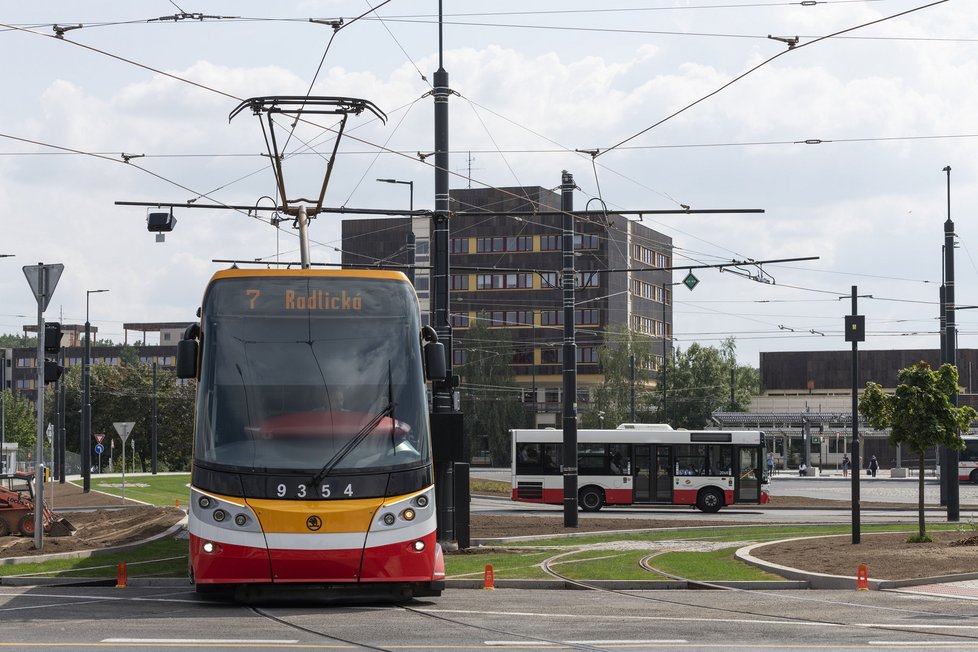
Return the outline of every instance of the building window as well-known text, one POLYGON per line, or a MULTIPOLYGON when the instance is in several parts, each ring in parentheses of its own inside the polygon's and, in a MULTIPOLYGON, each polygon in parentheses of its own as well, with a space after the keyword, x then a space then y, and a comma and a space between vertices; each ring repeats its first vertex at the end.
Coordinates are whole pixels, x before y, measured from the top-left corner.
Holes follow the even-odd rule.
POLYGON ((467 254, 469 251, 469 242, 468 238, 453 238, 451 241, 451 254, 467 254))
POLYGON ((512 364, 521 365, 529 365, 533 363, 533 353, 532 349, 514 350, 512 364))
POLYGON ((599 287, 599 272, 595 271, 583 271, 577 273, 577 287, 582 288, 595 287, 599 287))
POLYGON ((541 364, 556 364, 560 362, 560 349, 550 348, 545 348, 541 350, 541 364))
POLYGON ((476 242, 477 246, 477 252, 481 253, 498 252, 507 252, 528 251, 532 251, 532 236, 511 236, 507 237, 487 237, 477 238, 476 242))
POLYGON ((469 290, 469 276, 466 274, 453 274, 451 277, 451 290, 469 290))
POLYGON ((469 328, 469 317, 468 313, 455 313, 451 315, 451 324, 453 327, 464 328, 469 328))
POLYGON ((555 272, 545 272, 540 274, 541 280, 541 287, 544 289, 559 288, 560 286, 559 274, 555 272))
POLYGON ((452 352, 453 362, 454 365, 464 365, 467 360, 467 351, 460 349, 454 348, 452 352))
POLYGON ((549 387, 545 389, 545 402, 550 403, 560 403, 560 388, 551 388, 549 387))
POLYGON ((481 290, 488 289, 521 289, 532 288, 532 274, 528 273, 509 273, 507 274, 478 274, 476 277, 477 283, 475 288, 481 290))
POLYGON ((415 251, 416 255, 425 256, 429 255, 429 239, 417 239, 415 245, 415 251))
POLYGON ((574 236, 574 250, 595 250, 599 248, 599 237, 595 234, 580 234, 574 236))
POLYGON ((558 251, 562 250, 561 241, 562 236, 556 235, 544 235, 540 237, 541 251, 558 251))

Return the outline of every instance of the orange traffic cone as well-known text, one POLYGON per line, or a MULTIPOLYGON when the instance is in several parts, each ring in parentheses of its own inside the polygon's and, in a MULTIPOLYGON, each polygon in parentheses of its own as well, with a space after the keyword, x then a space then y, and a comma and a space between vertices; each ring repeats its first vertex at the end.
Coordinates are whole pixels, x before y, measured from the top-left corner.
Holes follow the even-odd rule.
POLYGON ((127 588, 127 571, 125 562, 119 562, 117 569, 117 581, 116 588, 127 588))
POLYGON ((859 564, 857 572, 857 590, 868 590, 868 575, 867 568, 866 564, 859 564))
POLYGON ((491 564, 487 564, 485 567, 484 576, 484 590, 494 590, 494 573, 493 568, 491 564))

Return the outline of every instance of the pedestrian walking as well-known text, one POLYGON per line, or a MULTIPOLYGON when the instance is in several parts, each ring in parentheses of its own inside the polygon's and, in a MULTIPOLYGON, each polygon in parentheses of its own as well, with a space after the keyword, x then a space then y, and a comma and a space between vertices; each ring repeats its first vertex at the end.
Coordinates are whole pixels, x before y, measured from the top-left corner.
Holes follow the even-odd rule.
POLYGON ((844 454, 841 464, 842 472, 844 477, 848 477, 849 470, 851 463, 850 459, 847 454, 844 454))
POLYGON ((770 451, 767 455, 766 464, 767 464, 768 476, 771 477, 774 472, 774 460, 773 455, 770 451))
POLYGON ((872 455, 869 463, 869 467, 870 475, 875 478, 877 474, 879 468, 879 464, 875 455, 872 455))

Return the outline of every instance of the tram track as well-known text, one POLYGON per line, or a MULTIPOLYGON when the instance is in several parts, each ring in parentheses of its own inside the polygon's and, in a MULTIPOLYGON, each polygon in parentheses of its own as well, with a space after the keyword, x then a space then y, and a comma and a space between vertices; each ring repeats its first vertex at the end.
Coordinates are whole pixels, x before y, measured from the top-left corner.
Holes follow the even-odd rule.
MULTIPOLYGON (((606 652, 606 648, 571 642, 529 635, 525 633, 472 623, 401 604, 395 607, 412 614, 466 628, 527 641, 528 645, 543 645, 596 652, 606 652)), ((250 610, 259 616, 293 629, 344 644, 367 650, 376 650, 380 652, 391 652, 388 648, 381 647, 341 637, 291 622, 285 618, 274 615, 259 607, 251 606, 250 610)), ((403 648, 403 643, 396 647, 403 648)))
MULTIPOLYGON (((732 614, 781 619, 785 622, 809 625, 832 625, 866 631, 896 632, 906 634, 908 629, 897 624, 890 625, 878 624, 854 624, 836 620, 822 620, 778 614, 771 614, 737 608, 707 606, 656 596, 638 595, 630 591, 608 588, 568 577, 552 568, 552 564, 567 556, 579 553, 581 548, 552 556, 540 562, 540 566, 548 575, 582 589, 608 593, 640 601, 689 607, 732 614)), ((775 594, 768 591, 759 591, 727 586, 699 580, 693 580, 664 572, 651 566, 650 559, 669 551, 658 551, 642 558, 639 563, 644 570, 676 581, 685 582, 688 588, 748 593, 825 605, 842 606, 880 612, 894 612, 915 617, 948 617, 944 612, 882 607, 851 602, 791 595, 781 592, 775 594)), ((923 632, 927 635, 966 641, 978 641, 978 636, 961 633, 939 633, 923 632)))

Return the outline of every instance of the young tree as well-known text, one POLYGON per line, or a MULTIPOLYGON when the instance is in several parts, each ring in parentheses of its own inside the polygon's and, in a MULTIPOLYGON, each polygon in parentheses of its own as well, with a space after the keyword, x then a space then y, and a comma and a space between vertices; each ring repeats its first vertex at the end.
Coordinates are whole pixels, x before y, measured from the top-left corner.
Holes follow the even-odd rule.
POLYGON ((885 394, 879 384, 869 382, 859 404, 859 411, 876 430, 891 429, 889 440, 892 445, 905 445, 913 452, 917 452, 919 462, 918 513, 919 533, 911 542, 929 542, 925 528, 924 497, 924 456, 927 448, 937 445, 959 450, 965 447, 959 432, 966 431, 978 415, 974 409, 968 406, 957 408, 951 402, 951 396, 957 393, 958 372, 954 366, 945 363, 935 372, 924 361, 898 371, 898 385, 894 394, 885 394))
POLYGON ((652 401, 653 387, 647 380, 653 354, 652 349, 653 342, 650 337, 635 333, 624 327, 606 330, 604 343, 600 348, 600 360, 604 383, 593 391, 591 409, 581 414, 581 427, 597 428, 603 420, 605 426, 613 428, 621 423, 631 421, 631 398, 632 392, 631 373, 632 358, 634 354, 636 419, 646 420, 652 417, 649 408, 652 401), (597 415, 602 412, 602 418, 597 415))
POLYGON ((487 436, 492 465, 508 467, 510 460, 510 429, 521 427, 526 423, 526 414, 521 400, 522 392, 516 383, 510 364, 513 354, 511 336, 503 329, 488 329, 485 318, 480 318, 467 330, 463 344, 467 357, 464 363, 455 367, 464 384, 461 392, 462 409, 465 415, 464 426, 469 442, 475 441, 477 437, 487 436))
POLYGON ((695 429, 707 426, 712 413, 717 410, 734 411, 744 411, 749 407, 750 397, 759 390, 759 374, 756 369, 736 364, 735 338, 726 338, 720 348, 704 347, 695 342, 685 351, 677 349, 674 359, 666 364, 664 400, 663 394, 659 394, 660 412, 672 426, 695 429), (734 402, 730 401, 731 369, 734 375, 734 402))
POLYGON ((11 391, 3 390, 4 411, 4 440, 9 443, 17 443, 21 456, 33 452, 35 447, 37 426, 33 405, 26 399, 18 397, 11 391))

